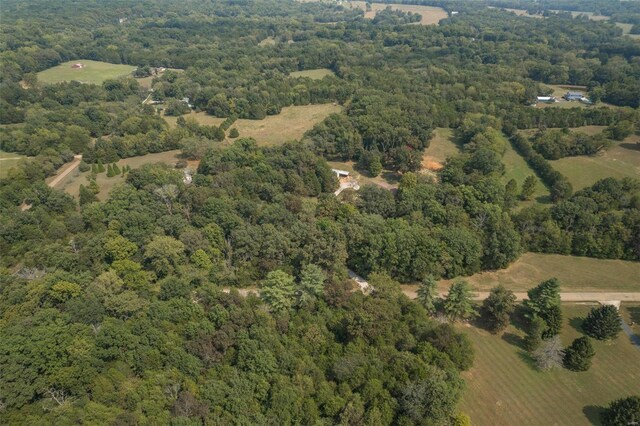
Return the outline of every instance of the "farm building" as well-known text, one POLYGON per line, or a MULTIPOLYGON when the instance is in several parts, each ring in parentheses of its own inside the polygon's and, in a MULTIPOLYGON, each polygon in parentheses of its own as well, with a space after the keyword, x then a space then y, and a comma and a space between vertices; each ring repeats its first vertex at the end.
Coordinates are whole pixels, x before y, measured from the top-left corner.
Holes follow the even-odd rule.
POLYGON ((84 67, 85 66, 81 63, 75 63, 70 67, 76 69, 80 69, 84 67))
POLYGON ((584 99, 584 94, 580 92, 573 92, 569 91, 564 95, 564 99, 568 101, 570 101, 581 100, 583 97, 584 99))
POLYGON ((544 102, 549 103, 556 102, 556 98, 552 96, 537 96, 537 102, 544 102))
POLYGON ((342 170, 334 169, 331 170, 335 173, 337 173, 336 174, 338 178, 347 177, 350 175, 350 172, 342 170))

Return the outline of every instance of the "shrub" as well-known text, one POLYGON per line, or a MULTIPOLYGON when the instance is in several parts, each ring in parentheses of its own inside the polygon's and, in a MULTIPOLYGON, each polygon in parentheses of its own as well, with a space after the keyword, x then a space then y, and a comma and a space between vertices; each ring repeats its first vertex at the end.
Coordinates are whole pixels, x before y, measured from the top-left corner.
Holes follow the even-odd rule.
POLYGON ((574 340, 571 346, 566 349, 564 354, 563 363, 566 368, 572 371, 586 371, 590 368, 592 359, 595 353, 589 337, 584 336, 574 340))

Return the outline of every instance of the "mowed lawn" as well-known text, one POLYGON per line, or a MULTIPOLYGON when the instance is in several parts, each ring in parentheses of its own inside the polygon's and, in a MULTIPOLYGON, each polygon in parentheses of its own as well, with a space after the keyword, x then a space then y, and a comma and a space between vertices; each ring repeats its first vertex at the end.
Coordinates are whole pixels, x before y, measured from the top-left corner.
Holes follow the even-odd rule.
POLYGON ((318 68, 320 69, 315 69, 299 71, 292 72, 288 75, 293 78, 304 77, 309 78, 314 80, 318 80, 330 75, 335 75, 333 71, 329 69, 325 68, 318 68))
MULTIPOLYGON (((488 291, 499 283, 514 291, 526 291, 544 280, 555 277, 561 281, 561 291, 581 291, 592 292, 603 291, 640 292, 640 262, 592 258, 551 254, 525 253, 515 262, 505 269, 496 271, 482 272, 465 278, 476 291, 488 291)), ((440 286, 444 289, 448 288, 451 280, 443 280, 440 286)))
POLYGON ((530 205, 536 202, 541 203, 549 203, 550 201, 549 196, 550 194, 548 189, 538 177, 534 171, 530 167, 523 157, 512 147, 512 145, 507 140, 506 145, 506 150, 502 160, 505 166, 505 173, 503 177, 505 184, 512 179, 516 180, 518 187, 518 191, 521 191, 524 182, 527 177, 531 175, 535 176, 537 180, 537 184, 531 200, 523 202, 522 206, 530 205))
MULTIPOLYGON (((121 170, 123 166, 128 165, 133 169, 138 168, 145 164, 163 163, 174 166, 179 159, 180 150, 173 150, 164 152, 151 154, 123 159, 116 163, 121 170)), ((80 173, 77 169, 72 172, 59 183, 55 188, 63 190, 71 195, 75 198, 79 198, 79 191, 80 185, 88 185, 87 177, 90 175, 90 171, 80 173)), ((105 172, 97 175, 96 181, 100 189, 97 198, 102 201, 107 199, 112 188, 116 185, 125 181, 126 177, 121 175, 111 177, 107 177, 105 172)), ((190 168, 195 169, 198 164, 189 164, 190 168)))
POLYGON ((447 18, 448 14, 444 9, 437 7, 419 5, 397 4, 373 3, 371 5, 371 10, 366 11, 366 1, 350 1, 349 6, 359 8, 365 11, 364 17, 368 19, 373 19, 378 11, 386 9, 388 6, 395 10, 396 10, 421 14, 422 18, 419 24, 424 25, 436 25, 443 19, 447 18))
POLYGON ((640 178, 640 137, 638 136, 631 136, 621 143, 616 142, 614 146, 604 152, 591 156, 581 156, 567 157, 557 160, 551 162, 553 168, 567 177, 573 186, 573 190, 578 190, 592 185, 599 180, 609 177, 613 177, 619 179, 627 177, 636 178, 640 178))
POLYGON ((117 78, 131 74, 136 67, 128 65, 114 64, 103 62, 87 60, 75 60, 60 64, 52 68, 42 71, 38 73, 38 81, 45 83, 56 83, 75 80, 85 83, 102 84, 105 80, 117 78), (82 68, 71 68, 74 63, 80 63, 85 66, 82 68))
POLYGON ((14 168, 16 166, 22 161, 28 157, 19 154, 0 151, 0 178, 5 178, 8 174, 10 169, 14 168))
POLYGON ((447 158, 451 157, 461 152, 460 148, 453 140, 453 130, 449 128, 435 128, 433 137, 430 141, 429 146, 424 152, 422 163, 423 168, 433 171, 441 170, 447 158))
MULTIPOLYGON (((640 351, 630 343, 629 338, 622 332, 615 341, 606 343, 598 341, 593 342, 596 354, 590 371, 577 373, 563 369, 541 372, 533 368, 525 351, 518 346, 524 333, 511 326, 504 334, 495 336, 481 329, 470 326, 460 326, 460 330, 471 338, 475 351, 475 363, 471 370, 463 374, 467 386, 459 409, 469 415, 474 425, 536 426, 559 425, 582 425, 599 424, 600 410, 611 401, 640 391, 640 351)), ((579 327, 581 322, 578 318, 585 317, 592 306, 587 305, 563 304, 564 323, 561 335, 563 345, 567 346, 582 334, 574 327, 579 327)))

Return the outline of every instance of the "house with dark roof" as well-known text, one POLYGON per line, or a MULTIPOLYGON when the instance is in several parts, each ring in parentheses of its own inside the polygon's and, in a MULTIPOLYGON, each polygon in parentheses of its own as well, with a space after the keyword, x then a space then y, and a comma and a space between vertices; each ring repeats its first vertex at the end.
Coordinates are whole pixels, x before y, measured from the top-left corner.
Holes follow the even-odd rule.
POLYGON ((564 99, 568 101, 573 101, 578 100, 578 101, 584 98, 584 94, 580 92, 573 92, 569 91, 564 95, 564 99))

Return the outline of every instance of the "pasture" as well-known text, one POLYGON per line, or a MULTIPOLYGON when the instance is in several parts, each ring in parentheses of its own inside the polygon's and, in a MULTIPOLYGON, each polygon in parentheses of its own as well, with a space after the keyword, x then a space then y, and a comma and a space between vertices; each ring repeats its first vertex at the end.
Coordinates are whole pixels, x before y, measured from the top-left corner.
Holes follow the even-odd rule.
POLYGON ((351 1, 349 3, 350 7, 354 7, 362 9, 365 13, 364 17, 368 19, 373 19, 378 11, 386 9, 388 6, 395 10, 420 14, 422 18, 418 24, 425 25, 436 25, 443 19, 447 18, 448 14, 444 9, 437 7, 419 5, 397 4, 371 3, 371 9, 367 10, 365 1, 351 1))
POLYGON ((436 171, 442 168, 446 159, 461 152, 460 147, 453 141, 453 130, 449 128, 436 128, 434 131, 434 135, 430 142, 429 147, 424 152, 422 163, 422 167, 427 170, 436 171))
POLYGON ((293 78, 299 78, 303 77, 312 79, 313 80, 319 80, 327 76, 331 75, 335 75, 333 71, 329 69, 323 68, 318 69, 314 69, 301 71, 290 72, 289 76, 293 78))
MULTIPOLYGON (((488 291, 497 284, 503 284, 506 288, 516 291, 526 291, 545 280, 554 277, 560 279, 562 291, 579 291, 592 292, 617 291, 640 292, 640 263, 631 261, 601 259, 553 254, 525 253, 516 261, 505 269, 494 271, 481 272, 471 276, 463 278, 469 282, 476 291, 488 291)), ((446 291, 452 280, 441 280, 440 288, 446 291)))
POLYGON ((502 160, 505 165, 505 173, 503 177, 503 181, 505 184, 512 179, 516 180, 518 187, 518 191, 522 191, 522 186, 526 178, 531 175, 535 175, 538 180, 536 187, 531 200, 520 203, 524 206, 531 204, 534 202, 544 203, 548 203, 550 194, 548 189, 538 177, 525 160, 512 146, 507 140, 506 145, 506 150, 502 160))
POLYGON ((12 153, 0 151, 0 178, 5 178, 8 174, 10 169, 14 168, 16 166, 22 161, 28 157, 16 153, 12 153))
MULTIPOLYGON (((174 166, 178 160, 179 150, 174 150, 165 152, 149 154, 142 156, 132 157, 120 160, 116 163, 121 170, 123 166, 129 165, 133 169, 138 168, 145 164, 163 163, 174 166)), ((87 187, 88 183, 87 178, 91 172, 80 172, 76 169, 63 179, 55 188, 63 190, 75 198, 79 198, 79 189, 81 184, 87 187)), ((97 175, 96 181, 100 189, 97 198, 101 201, 106 200, 114 186, 125 181, 126 177, 120 175, 112 177, 107 177, 105 172, 97 175)), ((192 169, 197 168, 197 163, 192 162, 188 165, 192 169)))
POLYGON ((611 177, 620 179, 627 177, 636 178, 640 177, 640 136, 630 136, 622 142, 617 142, 610 149, 592 156, 581 156, 567 157, 557 160, 551 161, 552 167, 567 177, 573 186, 573 190, 578 190, 592 185, 599 180, 604 178, 611 177))
MULTIPOLYGON (((458 409, 470 415, 473 425, 575 425, 599 424, 600 410, 611 401, 637 391, 640 380, 640 351, 631 344, 627 336, 622 332, 616 340, 609 342, 594 341, 595 356, 590 371, 577 373, 563 369, 541 372, 533 368, 528 354, 520 346, 524 333, 511 325, 502 335, 493 335, 482 329, 471 326, 459 326, 460 330, 470 338, 476 353, 474 367, 463 374, 467 386, 458 409)), ((580 329, 581 318, 585 316, 592 306, 581 304, 564 304, 562 308, 564 316, 563 327, 560 335, 563 344, 567 346, 581 334, 580 329)))
POLYGON ((38 73, 38 81, 49 84, 70 81, 79 81, 83 83, 102 84, 105 80, 117 78, 131 74, 136 67, 128 65, 114 64, 103 62, 80 59, 63 63, 38 73), (84 68, 72 68, 72 64, 81 63, 84 68))

